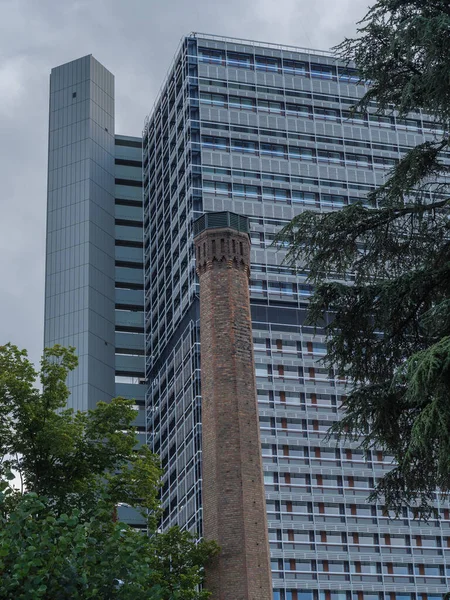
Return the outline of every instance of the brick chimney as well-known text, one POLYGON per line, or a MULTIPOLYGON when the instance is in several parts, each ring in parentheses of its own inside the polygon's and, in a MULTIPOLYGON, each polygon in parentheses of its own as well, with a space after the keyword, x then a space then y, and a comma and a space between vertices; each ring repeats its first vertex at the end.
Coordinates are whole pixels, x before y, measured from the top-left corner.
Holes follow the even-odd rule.
POLYGON ((248 218, 228 212, 205 214, 195 222, 194 227, 197 267, 200 283, 200 336, 201 340, 203 532, 205 539, 217 540, 222 552, 206 572, 206 588, 212 592, 212 600, 272 600, 272 589, 257 400, 249 294, 250 250, 248 218))

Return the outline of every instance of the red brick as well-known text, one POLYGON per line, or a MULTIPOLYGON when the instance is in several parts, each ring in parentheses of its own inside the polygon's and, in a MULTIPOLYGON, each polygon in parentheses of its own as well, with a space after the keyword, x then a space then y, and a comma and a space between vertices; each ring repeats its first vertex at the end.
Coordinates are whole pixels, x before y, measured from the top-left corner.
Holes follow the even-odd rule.
POLYGON ((248 235, 226 228, 205 231, 196 237, 197 270, 200 280, 200 318, 202 393, 202 477, 204 538, 218 541, 222 552, 207 570, 206 586, 212 593, 212 600, 271 600, 272 592, 267 525, 258 416, 248 280, 250 261, 250 243, 248 235))

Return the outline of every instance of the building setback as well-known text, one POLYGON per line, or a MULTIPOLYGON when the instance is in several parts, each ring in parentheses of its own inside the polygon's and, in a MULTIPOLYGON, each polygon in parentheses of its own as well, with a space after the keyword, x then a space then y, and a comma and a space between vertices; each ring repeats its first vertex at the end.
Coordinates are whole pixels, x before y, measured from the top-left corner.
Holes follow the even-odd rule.
MULTIPOLYGON (((304 324, 311 289, 301 268, 295 272, 283 264, 283 252, 270 247, 277 230, 304 209, 329 211, 366 198, 366 193, 382 182, 387 170, 406 149, 432 136, 436 126, 425 116, 417 113, 406 119, 377 114, 374 106, 367 117, 350 115, 349 108, 365 91, 354 71, 324 52, 196 34, 184 37, 157 101, 144 126, 142 155, 139 138, 114 135, 114 77, 90 55, 54 69, 51 74, 45 342, 77 346, 81 366, 69 381, 72 407, 84 410, 114 395, 133 397, 141 410, 145 403, 147 442, 160 456, 165 470, 161 495, 163 507, 162 528, 175 524, 203 534, 202 443, 199 282, 196 273, 193 222, 205 213, 228 211, 247 216, 250 227, 250 306, 274 600, 438 600, 449 587, 450 535, 448 506, 438 506, 440 519, 426 524, 416 522, 406 509, 399 520, 389 521, 382 508, 365 502, 376 480, 390 468, 390 458, 377 450, 363 452, 354 444, 325 439, 345 392, 344 382, 316 362, 325 352, 324 337, 304 324)), ((143 409, 138 424, 143 429, 143 409)))

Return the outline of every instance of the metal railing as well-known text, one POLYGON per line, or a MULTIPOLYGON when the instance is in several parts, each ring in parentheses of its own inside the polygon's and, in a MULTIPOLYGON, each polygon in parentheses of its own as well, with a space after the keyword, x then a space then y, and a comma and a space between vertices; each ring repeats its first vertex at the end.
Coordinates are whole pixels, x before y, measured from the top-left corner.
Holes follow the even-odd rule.
POLYGON ((279 44, 267 42, 262 42, 254 40, 245 39, 222 36, 197 32, 191 32, 188 37, 201 38, 213 41, 218 41, 226 43, 230 43, 250 45, 254 47, 259 47, 271 49, 281 50, 311 54, 327 57, 335 58, 335 55, 330 51, 299 47, 292 45, 279 44))

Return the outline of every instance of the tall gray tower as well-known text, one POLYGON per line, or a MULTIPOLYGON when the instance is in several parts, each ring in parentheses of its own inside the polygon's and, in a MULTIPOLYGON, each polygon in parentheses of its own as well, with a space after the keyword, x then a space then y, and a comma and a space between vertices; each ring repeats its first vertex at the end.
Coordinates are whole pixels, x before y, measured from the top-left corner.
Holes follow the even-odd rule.
POLYGON ((47 221, 47 245, 44 342, 46 347, 56 344, 75 346, 79 357, 79 367, 70 376, 68 383, 71 390, 69 405, 82 411, 92 407, 100 400, 110 400, 114 395, 114 226, 114 76, 90 55, 52 69, 50 80, 50 98, 47 221))

